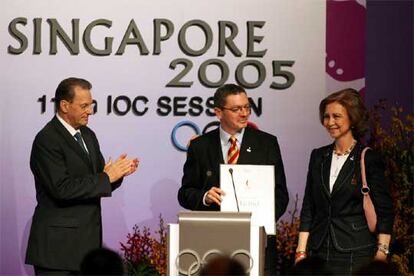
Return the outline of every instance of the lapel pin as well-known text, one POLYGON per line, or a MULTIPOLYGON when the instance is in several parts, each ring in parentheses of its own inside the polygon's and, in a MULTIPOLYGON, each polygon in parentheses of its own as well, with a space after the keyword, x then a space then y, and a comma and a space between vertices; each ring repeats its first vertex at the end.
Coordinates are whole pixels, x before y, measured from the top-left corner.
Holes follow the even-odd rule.
POLYGON ((251 147, 248 147, 246 151, 249 152, 251 152, 251 147))
POLYGON ((356 175, 354 174, 351 181, 351 185, 356 185, 357 183, 356 175))
POLYGON ((354 161, 354 156, 351 156, 350 159, 352 161, 354 161))

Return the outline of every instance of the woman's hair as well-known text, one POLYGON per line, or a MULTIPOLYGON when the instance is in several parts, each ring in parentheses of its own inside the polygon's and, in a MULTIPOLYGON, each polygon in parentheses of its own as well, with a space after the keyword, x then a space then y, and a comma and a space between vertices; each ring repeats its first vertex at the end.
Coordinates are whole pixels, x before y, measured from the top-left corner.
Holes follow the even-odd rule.
POLYGON ((334 93, 322 100, 319 106, 319 113, 320 121, 323 125, 325 109, 328 104, 336 102, 343 106, 346 110, 350 119, 351 124, 351 128, 353 136, 357 139, 363 137, 368 129, 369 114, 359 94, 356 90, 350 88, 346 88, 348 89, 341 90, 334 93))

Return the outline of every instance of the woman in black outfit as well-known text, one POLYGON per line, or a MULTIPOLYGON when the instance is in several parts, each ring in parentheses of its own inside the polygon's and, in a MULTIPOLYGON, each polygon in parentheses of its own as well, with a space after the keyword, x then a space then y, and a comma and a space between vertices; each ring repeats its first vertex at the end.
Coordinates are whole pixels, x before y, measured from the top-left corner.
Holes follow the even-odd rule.
POLYGON ((319 107, 320 121, 334 140, 332 144, 313 150, 310 159, 307 180, 302 208, 299 238, 295 261, 296 263, 309 255, 323 259, 327 268, 336 274, 343 275, 349 275, 360 266, 374 259, 385 261, 389 253, 388 249, 394 218, 392 203, 389 191, 384 178, 384 165, 379 154, 372 150, 368 150, 365 157, 365 162, 367 182, 370 189, 370 196, 374 204, 377 216, 376 229, 374 233, 369 231, 363 207, 363 195, 361 191, 362 184, 360 166, 360 157, 363 147, 358 140, 363 136, 368 128, 368 113, 358 92, 352 89, 346 89, 330 95, 321 102, 319 107))

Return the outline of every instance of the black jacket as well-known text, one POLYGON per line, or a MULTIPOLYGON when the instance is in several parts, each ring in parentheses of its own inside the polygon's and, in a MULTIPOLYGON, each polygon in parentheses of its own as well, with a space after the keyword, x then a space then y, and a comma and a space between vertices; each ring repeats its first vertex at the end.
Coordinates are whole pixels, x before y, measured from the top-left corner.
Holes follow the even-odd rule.
POLYGON ((85 143, 89 152, 89 156, 84 152, 76 141, 55 116, 37 135, 33 143, 30 161, 30 165, 35 180, 37 205, 34 212, 26 256, 26 263, 46 268, 64 270, 71 270, 78 271, 82 259, 87 252, 101 246, 102 231, 100 198, 110 196, 114 188, 119 186, 121 181, 111 186, 108 176, 103 171, 104 159, 100 151, 99 144, 93 131, 86 127, 80 129, 85 143))
MULTIPOLYGON (((366 248, 376 244, 376 234, 371 233, 368 229, 363 208, 363 196, 361 192, 362 182, 360 168, 360 155, 363 148, 359 142, 349 155, 340 172, 331 192, 329 190, 329 181, 330 169, 333 151, 333 144, 313 150, 310 159, 306 186, 301 215, 300 231, 310 232, 308 243, 309 249, 318 249, 330 232, 335 248, 344 252, 366 248)), ((377 232, 390 234, 392 230, 394 217, 392 201, 384 176, 384 165, 380 155, 374 151, 368 149, 365 159, 367 182, 371 190, 370 195, 373 201, 377 215, 377 232)))
MULTIPOLYGON (((192 141, 188 149, 187 155, 187 159, 184 165, 184 174, 182 180, 182 185, 178 192, 178 198, 180 205, 187 209, 194 210, 219 210, 219 206, 215 204, 209 206, 205 206, 202 201, 205 193, 213 186, 219 187, 219 180, 220 164, 224 164, 224 161, 221 147, 219 130, 218 128, 199 137, 192 141)), ((275 165, 275 221, 285 212, 288 202, 288 195, 283 164, 278 143, 276 137, 265 132, 248 127, 246 127, 241 145, 239 158, 237 164, 270 165, 275 165)))

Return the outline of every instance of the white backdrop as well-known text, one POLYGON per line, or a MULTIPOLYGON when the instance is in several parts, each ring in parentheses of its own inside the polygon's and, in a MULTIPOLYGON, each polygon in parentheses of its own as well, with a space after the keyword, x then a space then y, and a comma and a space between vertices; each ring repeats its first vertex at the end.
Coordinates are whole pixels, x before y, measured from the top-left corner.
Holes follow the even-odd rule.
MULTIPOLYGON (((103 199, 104 244, 119 251, 119 242, 125 242, 127 233, 131 231, 134 224, 156 228, 160 212, 167 222, 175 222, 177 213, 180 209, 176 197, 186 153, 177 149, 171 139, 171 131, 178 122, 188 120, 202 129, 216 118, 206 115, 206 101, 216 90, 201 83, 198 76, 200 65, 210 59, 219 59, 229 70, 228 82, 236 82, 235 71, 241 62, 252 59, 267 70, 259 74, 254 66, 246 66, 242 76, 249 83, 255 83, 259 76, 265 78, 260 86, 246 90, 254 102, 262 101, 261 114, 252 114, 251 119, 261 129, 278 136, 286 171, 288 187, 292 204, 295 193, 303 194, 310 149, 327 143, 327 138, 318 121, 318 104, 325 95, 325 1, 316 0, 256 1, 243 0, 219 1, 126 1, 72 1, 66 2, 54 0, 38 1, 3 0, 0 12, 1 148, 1 274, 31 274, 31 267, 23 265, 28 233, 36 200, 33 178, 29 166, 31 144, 35 135, 53 116, 53 105, 50 101, 59 82, 66 77, 75 76, 87 79, 93 84, 93 95, 98 104, 98 111, 90 120, 89 126, 96 132, 106 159, 125 152, 140 159, 139 171, 125 180, 123 186, 110 198, 103 199), (203 20, 212 30, 212 46, 201 56, 189 56, 179 48, 178 35, 184 24, 192 20, 203 20), (57 37, 57 53, 50 54, 53 37, 48 19, 55 19, 68 36, 72 39, 72 21, 79 18, 79 53, 71 53, 57 37), (235 56, 227 47, 224 56, 218 56, 219 34, 219 21, 232 21, 239 31, 233 42, 241 52, 241 56, 235 56), (105 19, 108 25, 93 27, 91 34, 92 43, 96 49, 105 49, 105 37, 112 37, 112 50, 109 55, 99 56, 89 53, 82 41, 87 25, 98 19, 105 19), (159 55, 154 54, 154 19, 168 19, 174 26, 171 37, 162 42, 159 55), (149 53, 144 55, 136 44, 127 45, 123 54, 116 54, 131 21, 133 19, 149 53), (284 90, 270 88, 271 82, 284 83, 286 79, 273 76, 272 61, 294 61, 293 66, 283 66, 281 70, 290 71, 295 77, 293 84, 284 90), (136 110, 148 109, 144 115, 138 116, 131 111, 123 115, 115 114, 113 105, 110 114, 107 107, 108 96, 113 100, 125 95, 116 105, 121 112, 126 110, 125 98, 132 101, 138 96, 145 96, 149 102, 137 101, 136 110), (189 87, 166 87, 167 83, 179 74, 185 66, 179 65, 172 70, 169 63, 178 58, 185 58, 194 65, 181 81, 194 83, 189 87), (264 37, 254 43, 254 51, 267 50, 262 57, 247 57, 247 22, 261 21, 263 26, 253 28, 254 35, 264 37), (169 105, 172 109, 175 98, 177 115, 161 107, 164 117, 157 113, 159 99, 164 96, 171 98, 169 105), (201 97, 202 103, 194 108, 190 106, 190 97, 201 97), (27 48, 23 50, 20 40, 27 38, 27 48), (13 28, 13 20, 21 17, 18 24, 13 28), (202 109, 201 114, 189 115, 190 109, 197 113, 202 109), (13 54, 7 49, 15 49, 18 53, 13 54)), ((189 47, 197 51, 205 45, 205 35, 199 26, 188 27, 185 37, 189 47)), ((177 130, 177 141, 184 146, 193 132, 190 127, 182 127, 177 130)), ((221 76, 217 66, 211 65, 206 68, 207 79, 213 82, 220 80, 221 76)), ((129 38, 138 37, 137 33, 131 32, 129 38)), ((164 26, 161 30, 161 36, 167 34, 164 26)))

